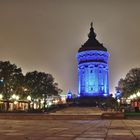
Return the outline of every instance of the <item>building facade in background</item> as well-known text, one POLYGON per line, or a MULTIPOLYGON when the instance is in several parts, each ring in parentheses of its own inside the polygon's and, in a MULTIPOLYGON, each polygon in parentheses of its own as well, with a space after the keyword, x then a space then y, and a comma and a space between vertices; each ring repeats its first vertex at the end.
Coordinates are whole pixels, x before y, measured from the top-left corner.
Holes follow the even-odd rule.
POLYGON ((91 24, 90 32, 88 35, 88 39, 85 43, 78 51, 77 55, 78 67, 78 96, 82 97, 83 96, 108 96, 109 94, 109 86, 108 69, 108 61, 109 53, 108 53, 106 48, 102 45, 104 44, 99 43, 97 39, 96 40, 96 35, 94 31, 92 23, 91 24))

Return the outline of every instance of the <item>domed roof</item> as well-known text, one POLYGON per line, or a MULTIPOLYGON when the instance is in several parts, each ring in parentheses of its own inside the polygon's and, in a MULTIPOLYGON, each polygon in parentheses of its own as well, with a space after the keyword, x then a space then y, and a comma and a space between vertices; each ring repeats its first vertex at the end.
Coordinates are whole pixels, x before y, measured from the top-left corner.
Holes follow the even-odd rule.
POLYGON ((77 51, 80 52, 90 50, 96 50, 107 51, 107 49, 102 45, 104 44, 99 43, 97 39, 96 41, 96 35, 93 28, 93 23, 91 23, 90 34, 89 32, 88 37, 89 39, 83 44, 85 45, 81 45, 83 46, 77 51))

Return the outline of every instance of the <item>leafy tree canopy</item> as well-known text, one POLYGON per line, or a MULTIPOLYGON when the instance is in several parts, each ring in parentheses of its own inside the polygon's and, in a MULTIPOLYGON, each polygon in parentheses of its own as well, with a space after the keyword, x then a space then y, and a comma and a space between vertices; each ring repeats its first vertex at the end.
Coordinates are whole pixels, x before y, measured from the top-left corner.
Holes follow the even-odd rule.
POLYGON ((32 71, 34 72, 29 72, 24 76, 22 72, 22 69, 17 67, 15 64, 12 64, 8 61, 2 62, 4 61, 0 61, 0 93, 2 93, 4 97, 5 100, 9 100, 12 94, 16 94, 21 96, 19 97, 23 98, 30 94, 31 95, 35 98, 42 98, 42 96, 47 95, 58 95, 62 90, 58 88, 58 84, 54 82, 54 77, 50 74, 44 72, 32 71))
POLYGON ((59 88, 56 86, 59 84, 54 83, 54 79, 52 75, 50 74, 49 74, 42 72, 35 71, 31 72, 28 72, 25 76, 25 84, 27 87, 27 88, 29 91, 32 97, 37 98, 41 98, 46 95, 58 95, 59 91, 59 88))
POLYGON ((118 90, 122 93, 122 96, 127 97, 134 93, 138 92, 140 89, 140 68, 134 68, 132 69, 127 73, 125 78, 124 79, 122 78, 119 80, 118 85, 116 88, 118 90))
POLYGON ((9 61, 5 61, 5 62, 0 61, 0 92, 4 95, 4 99, 8 100, 10 97, 12 93, 18 93, 19 91, 19 87, 21 87, 24 77, 22 73, 22 72, 21 68, 18 68, 15 64, 11 64, 9 61))

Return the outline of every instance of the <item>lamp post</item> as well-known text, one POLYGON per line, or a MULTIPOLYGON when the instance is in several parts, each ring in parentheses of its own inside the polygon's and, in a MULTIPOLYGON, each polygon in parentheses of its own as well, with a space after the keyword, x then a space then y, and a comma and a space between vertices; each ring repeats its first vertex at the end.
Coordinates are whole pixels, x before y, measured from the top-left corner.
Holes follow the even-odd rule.
POLYGON ((13 101, 14 107, 14 109, 17 109, 18 101, 20 97, 17 95, 13 94, 11 97, 14 102, 13 101))
MULTIPOLYGON (((3 98, 3 96, 4 95, 0 94, 0 100, 1 102, 3 98)), ((0 106, 0 110, 4 109, 3 108, 1 104, 0 106)), ((4 102, 2 102, 2 103, 3 103, 4 102)))
POLYGON ((3 98, 3 95, 1 93, 0 95, 0 100, 4 99, 3 98))
POLYGON ((137 92, 136 96, 137 94, 137 97, 140 97, 140 92, 137 92))
POLYGON ((30 104, 32 99, 30 95, 27 96, 28 104, 28 110, 30 110, 30 104))

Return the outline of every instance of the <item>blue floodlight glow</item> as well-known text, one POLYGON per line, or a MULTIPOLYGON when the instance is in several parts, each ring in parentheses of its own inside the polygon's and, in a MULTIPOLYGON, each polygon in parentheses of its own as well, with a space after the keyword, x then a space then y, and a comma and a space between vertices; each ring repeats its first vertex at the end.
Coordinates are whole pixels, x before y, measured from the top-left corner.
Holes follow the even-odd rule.
POLYGON ((115 96, 118 100, 120 98, 122 94, 120 93, 122 92, 118 91, 115 93, 115 96))
POLYGON ((79 50, 77 54, 78 70, 78 96, 105 96, 103 97, 109 96, 109 87, 108 68, 108 60, 109 54, 104 46, 96 40, 96 34, 94 33, 93 24, 91 23, 90 33, 88 34, 88 38, 89 38, 79 50))
POLYGON ((78 95, 83 96, 107 96, 109 95, 109 91, 108 74, 108 63, 107 65, 108 57, 108 52, 102 51, 92 50, 87 51, 80 52, 77 54, 78 64, 78 95))
POLYGON ((72 99, 72 92, 69 90, 67 94, 67 99, 72 99))

